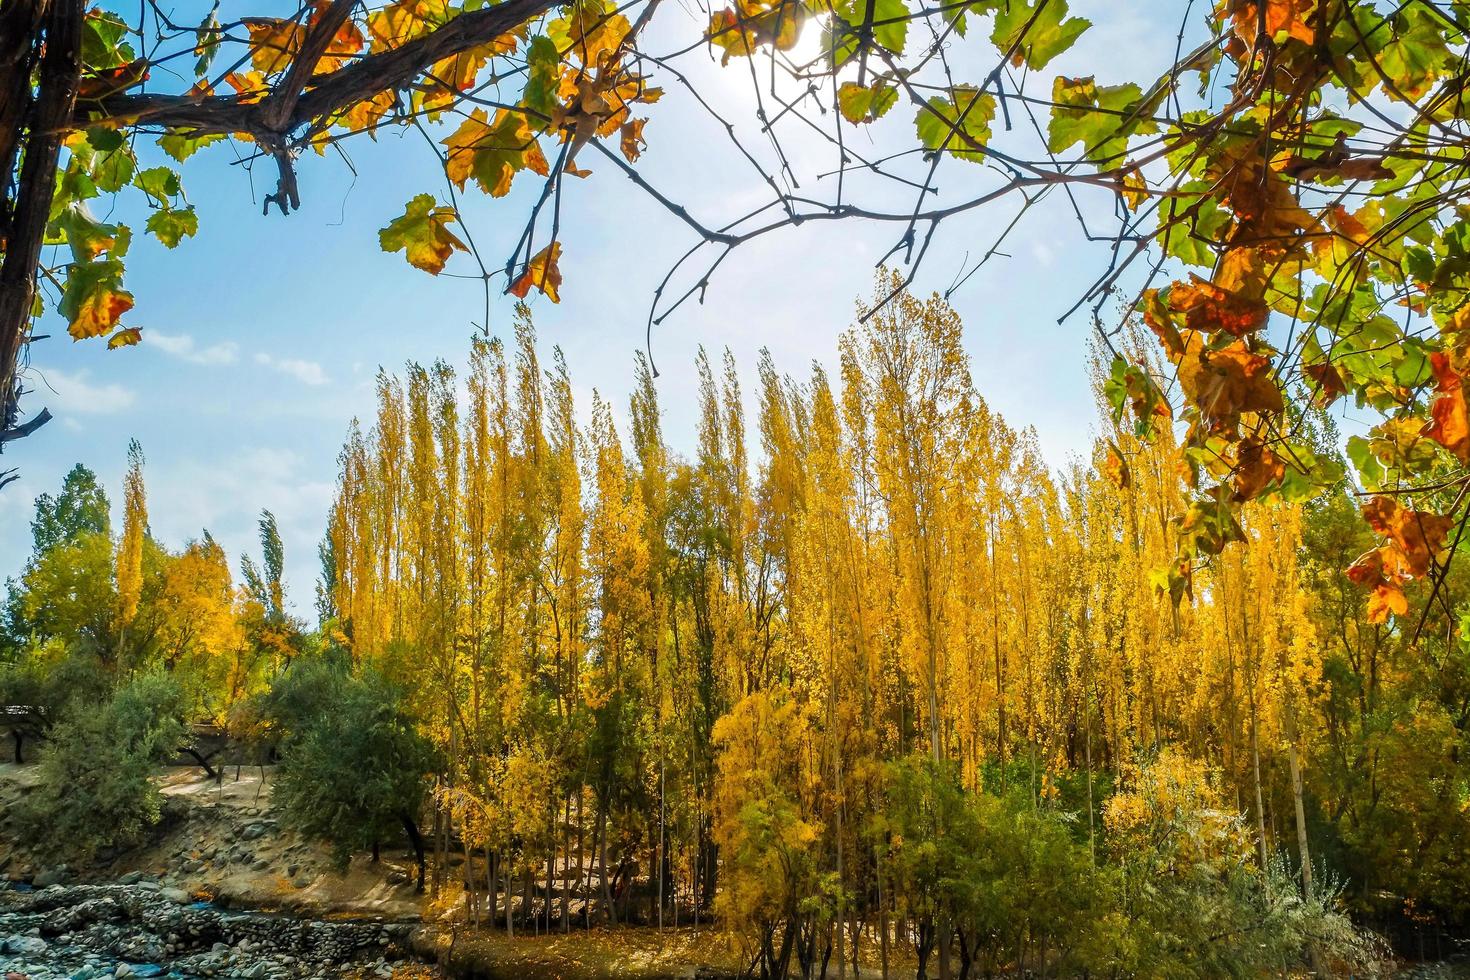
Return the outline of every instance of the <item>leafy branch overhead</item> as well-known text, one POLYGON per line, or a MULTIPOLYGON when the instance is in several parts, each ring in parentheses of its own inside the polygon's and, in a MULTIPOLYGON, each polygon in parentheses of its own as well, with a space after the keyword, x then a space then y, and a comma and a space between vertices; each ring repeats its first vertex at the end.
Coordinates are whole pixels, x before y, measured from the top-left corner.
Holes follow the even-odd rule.
MULTIPOLYGON (((1158 582, 1177 601, 1191 592, 1194 573, 1240 536, 1239 509, 1252 499, 1309 499, 1344 480, 1340 467, 1301 435, 1305 408, 1350 404, 1368 420, 1346 446, 1380 548, 1352 567, 1383 621, 1402 613, 1407 582, 1440 579, 1470 508, 1470 422, 1462 382, 1470 366, 1470 213, 1463 208, 1469 20, 1463 7, 1424 0, 1221 0, 1202 9, 1189 5, 1152 40, 1175 50, 1174 63, 1156 78, 1128 78, 1092 25, 1061 0, 974 0, 927 6, 908 0, 735 0, 690 24, 682 8, 654 1, 313 0, 292 12, 224 20, 218 6, 182 14, 71 0, 13 0, 0 13, 0 159, 7 171, 0 211, 0 429, 19 431, 22 356, 38 316, 59 314, 71 335, 121 348, 145 342, 125 270, 134 229, 107 221, 113 195, 128 194, 149 214, 140 231, 171 249, 204 232, 180 176, 181 165, 214 144, 231 141, 238 159, 270 168, 276 181, 263 206, 286 215, 301 206, 309 160, 394 129, 421 129, 445 169, 444 193, 410 187, 402 213, 384 208, 380 245, 433 275, 458 262, 490 288, 555 300, 578 280, 558 235, 567 178, 628 179, 691 233, 692 245, 651 297, 649 328, 700 296, 731 249, 810 221, 863 220, 892 228, 904 286, 927 259, 937 226, 1010 201, 1021 217, 973 221, 977 245, 956 283, 999 255, 1036 203, 1063 191, 1083 237, 1111 242, 1113 255, 1069 315, 1091 315, 1113 364, 1102 385, 1121 436, 1183 439, 1189 502, 1173 519, 1178 553, 1158 582), (709 145, 749 170, 770 195, 732 222, 700 217, 719 200, 676 201, 640 166, 644 152, 681 153, 697 135, 661 128, 657 105, 667 89, 709 117, 719 141, 709 145), (469 193, 489 195, 525 222, 511 255, 482 255, 458 208, 469 193), (751 83, 744 118, 729 119, 694 83, 689 60, 712 59, 751 83), (830 148, 832 164, 813 171, 782 144, 796 133, 830 148), (1386 515, 1385 499, 1416 517, 1417 539, 1386 515), (653 38, 684 30, 683 45, 666 51, 653 38)), ((1129 451, 1118 438, 1109 470, 1126 480, 1129 451)))

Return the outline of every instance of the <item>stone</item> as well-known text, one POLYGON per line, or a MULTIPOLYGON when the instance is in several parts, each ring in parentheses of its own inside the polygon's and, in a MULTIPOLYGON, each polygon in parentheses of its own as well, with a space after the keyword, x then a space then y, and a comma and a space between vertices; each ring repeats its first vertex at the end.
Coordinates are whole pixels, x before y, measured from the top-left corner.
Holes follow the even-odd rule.
POLYGON ((67 870, 65 864, 53 867, 45 868, 36 874, 32 883, 35 888, 46 888, 63 882, 67 876, 67 870))
POLYGON ((161 891, 162 897, 178 905, 185 905, 191 903, 191 898, 188 892, 181 888, 166 888, 161 891))

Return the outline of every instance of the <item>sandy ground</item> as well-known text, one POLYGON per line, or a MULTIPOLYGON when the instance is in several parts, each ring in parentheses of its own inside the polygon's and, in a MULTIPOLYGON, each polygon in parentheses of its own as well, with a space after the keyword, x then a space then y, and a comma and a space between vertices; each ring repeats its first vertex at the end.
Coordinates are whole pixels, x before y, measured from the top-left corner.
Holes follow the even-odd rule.
MULTIPOLYGON (((270 768, 226 768, 217 782, 195 768, 178 767, 167 769, 159 782, 166 800, 164 820, 152 842, 89 867, 61 870, 23 848, 14 834, 0 833, 0 875, 20 879, 61 875, 62 880, 110 880, 135 872, 158 879, 165 887, 177 887, 233 906, 291 911, 318 916, 378 916, 393 920, 418 920, 424 905, 412 886, 412 856, 385 847, 377 865, 366 856, 355 857, 344 872, 335 866, 329 847, 283 828, 270 806, 273 784, 270 768)), ((37 781, 37 766, 0 765, 0 813, 37 781)))
MULTIPOLYGON (((414 856, 399 842, 383 847, 377 864, 366 855, 355 856, 345 870, 337 867, 327 844, 305 839, 282 825, 272 806, 273 769, 226 766, 217 781, 194 767, 171 767, 159 779, 166 802, 163 820, 149 843, 84 868, 61 868, 30 852, 7 826, 14 802, 37 783, 38 767, 0 764, 0 877, 34 882, 119 881, 137 875, 234 908, 280 911, 319 918, 367 918, 421 922, 419 949, 446 964, 448 975, 545 980, 599 980, 612 977, 645 980, 737 975, 746 962, 720 930, 710 927, 593 929, 538 935, 518 932, 513 939, 497 928, 468 928, 464 905, 450 894, 432 902, 414 891, 414 856)), ((862 976, 878 976, 875 950, 862 976)), ((896 969, 892 977, 912 977, 912 970, 896 969)), ((427 976, 407 969, 395 977, 427 976)))

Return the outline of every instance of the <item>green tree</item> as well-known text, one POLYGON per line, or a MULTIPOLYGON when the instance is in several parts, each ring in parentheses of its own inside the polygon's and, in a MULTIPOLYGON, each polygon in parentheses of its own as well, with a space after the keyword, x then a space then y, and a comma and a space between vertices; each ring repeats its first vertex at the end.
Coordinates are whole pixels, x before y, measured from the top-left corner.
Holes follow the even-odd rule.
POLYGON ((423 890, 426 855, 417 823, 428 795, 429 777, 436 764, 435 752, 406 710, 402 693, 374 672, 355 676, 331 663, 304 660, 288 669, 268 698, 268 714, 284 738, 277 798, 289 820, 304 832, 331 842, 340 861, 345 864, 352 852, 376 847, 401 829, 406 833, 418 859, 418 888, 423 890))
MULTIPOLYGON (((94 472, 79 462, 66 474, 59 494, 43 493, 37 497, 31 527, 34 545, 27 569, 32 568, 59 544, 74 544, 89 535, 110 536, 110 503, 94 472)), ((0 615, 0 662, 16 662, 34 627, 24 608, 25 582, 9 579, 6 583, 6 600, 0 615)))
POLYGON ((34 557, 39 557, 58 543, 75 541, 86 533, 110 534, 110 503, 93 470, 78 462, 65 476, 59 494, 54 497, 48 493, 40 494, 35 501, 35 513, 31 525, 34 544, 34 557))

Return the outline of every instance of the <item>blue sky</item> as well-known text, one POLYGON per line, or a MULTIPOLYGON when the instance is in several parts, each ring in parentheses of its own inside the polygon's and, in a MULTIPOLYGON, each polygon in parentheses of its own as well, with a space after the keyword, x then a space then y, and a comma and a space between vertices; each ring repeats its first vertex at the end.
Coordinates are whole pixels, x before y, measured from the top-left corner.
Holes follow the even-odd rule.
MULTIPOLYGON (((320 538, 336 472, 336 456, 351 418, 372 415, 372 380, 379 364, 397 371, 406 360, 465 362, 472 325, 483 317, 479 281, 429 276, 378 249, 377 233, 417 193, 443 193, 442 177, 420 134, 410 130, 347 144, 355 175, 334 155, 300 160, 301 212, 261 216, 260 198, 275 187, 270 165, 249 173, 226 145, 202 152, 184 166, 185 191, 200 213, 200 234, 171 252, 139 233, 129 257, 127 282, 138 304, 124 322, 144 328, 141 346, 110 352, 99 341, 72 343, 54 318, 40 329, 53 337, 33 346, 28 411, 48 406, 57 420, 9 448, 0 460, 22 477, 0 492, 0 577, 18 572, 28 553, 32 501, 79 461, 96 470, 117 502, 128 439, 144 446, 151 528, 173 548, 209 529, 237 562, 242 550, 255 551, 254 523, 262 507, 278 515, 287 548, 288 589, 298 611, 309 610, 320 538)), ((730 348, 750 376, 763 346, 783 371, 805 377, 814 358, 833 365, 838 334, 851 323, 855 299, 869 295, 875 262, 893 245, 895 225, 813 222, 742 246, 719 268, 703 305, 686 305, 652 333, 666 438, 681 453, 694 445, 695 350, 730 348)), ((1091 444, 1095 413, 1086 373, 1087 316, 1056 323, 1107 263, 1107 247, 1084 242, 1064 197, 1056 193, 1030 213, 1006 249, 955 293, 977 388, 1015 426, 1035 426, 1048 461, 1060 467, 1091 444)), ((532 302, 541 345, 563 347, 584 412, 594 387, 623 411, 653 291, 676 258, 693 242, 687 229, 610 165, 589 152, 578 161, 595 173, 567 185, 563 205, 562 303, 532 302)), ((668 94, 650 110, 640 174, 713 226, 770 195, 676 82, 653 72, 668 94)), ((1151 79, 1172 59, 1179 4, 1137 5, 1073 0, 1073 13, 1091 17, 1095 26, 1026 90, 1049 93, 1051 74, 1097 73, 1099 83, 1151 79)), ((943 225, 915 282, 920 291, 944 290, 983 253, 1019 203, 1006 201, 943 225)), ((535 181, 522 176, 508 199, 466 194, 464 217, 488 261, 500 264, 520 233, 535 181)), ((735 119, 750 121, 749 72, 698 51, 679 62, 711 101, 735 119)), ((670 50, 697 37, 707 16, 690 6, 665 5, 653 36, 670 50)), ((943 193, 958 197, 979 192, 999 178, 971 162, 945 161, 936 180, 943 193)), ((829 170, 831 147, 790 130, 784 145, 799 174, 829 170)), ((871 155, 912 142, 912 111, 902 105, 873 128, 871 155)), ((962 50, 978 78, 990 47, 974 33, 962 50)), ((491 331, 508 336, 513 300, 497 298, 491 331)), ((1097 193, 1081 202, 1089 215, 1106 217, 1111 196, 1097 193)), ((123 200, 112 218, 143 223, 123 200)), ((226 0, 221 17, 244 14, 246 3, 226 0)), ((802 191, 830 193, 819 180, 802 191)))

